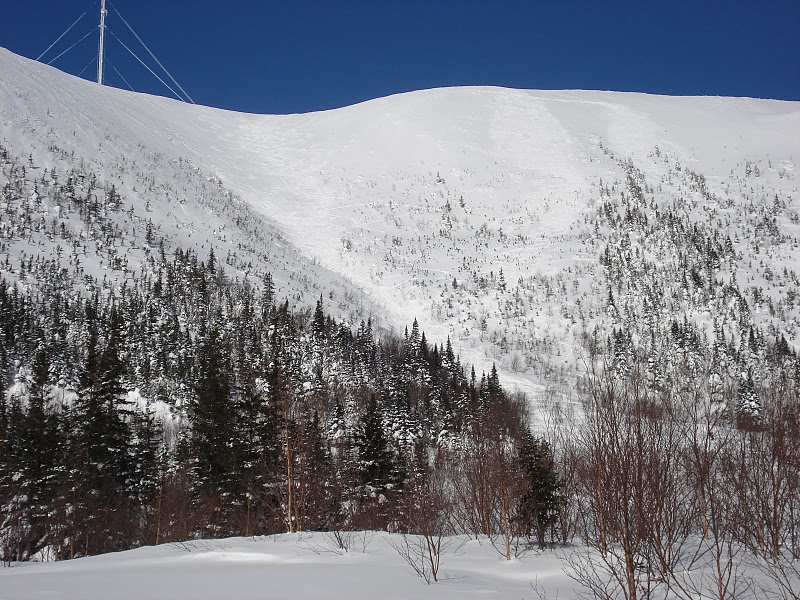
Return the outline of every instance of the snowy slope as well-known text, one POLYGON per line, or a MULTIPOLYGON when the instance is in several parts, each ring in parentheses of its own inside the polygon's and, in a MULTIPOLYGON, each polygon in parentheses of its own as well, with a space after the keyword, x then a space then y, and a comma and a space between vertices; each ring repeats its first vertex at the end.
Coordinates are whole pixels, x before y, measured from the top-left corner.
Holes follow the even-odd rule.
MULTIPOLYGON (((443 538, 437 581, 425 582, 399 552, 405 539, 413 546, 423 538, 378 532, 349 532, 347 550, 342 550, 330 533, 315 532, 173 543, 52 563, 24 562, 0 569, 0 600, 108 600, 165 600, 169 599, 216 600, 227 597, 242 600, 351 600, 468 599, 576 600, 593 597, 590 590, 571 578, 570 562, 583 552, 579 545, 539 551, 522 548, 508 562, 486 537, 478 540, 463 536, 443 538)), ((765 578, 752 568, 748 572, 757 591, 767 584, 765 578)), ((679 598, 657 585, 653 598, 679 598)), ((695 578, 706 567, 695 566, 695 578)), ((421 568, 418 558, 411 562, 421 568)))
POLYGON ((350 552, 340 552, 326 534, 307 534, 203 541, 164 545, 56 563, 26 563, 0 570, 0 600, 30 600, 41 598, 72 600, 106 600, 112 597, 119 600, 184 598, 216 600, 225 597, 241 600, 328 599, 366 600, 378 597, 388 599, 431 598, 537 598, 531 584, 538 584, 548 598, 574 599, 573 584, 561 571, 560 563, 554 555, 529 553, 520 559, 506 563, 486 539, 481 543, 460 538, 449 541, 442 562, 439 583, 427 586, 392 548, 402 538, 382 533, 361 533, 350 552))
MULTIPOLYGON (((183 160, 204 177, 213 177, 284 235, 297 251, 281 258, 288 274, 295 259, 307 270, 337 275, 316 275, 312 293, 339 277, 339 296, 354 297, 356 288, 381 306, 389 323, 401 328, 416 317, 432 341, 450 335, 465 360, 485 369, 496 360, 506 376, 527 390, 542 384, 543 362, 573 366, 576 331, 601 320, 607 286, 596 262, 610 234, 593 227, 604 187, 622 191, 630 163, 661 205, 685 207, 687 216, 733 238, 741 267, 755 284, 771 289, 753 263, 749 248, 756 228, 745 228, 747 213, 779 196, 785 206, 777 217, 784 236, 770 255, 755 257, 775 272, 800 263, 797 247, 790 240, 800 232, 794 217, 800 209, 796 172, 800 148, 800 103, 730 98, 683 98, 624 93, 572 91, 526 91, 491 88, 440 89, 404 94, 322 113, 282 116, 236 114, 97 86, 0 50, 0 137, 14 149, 35 147, 34 162, 51 165, 50 143, 84 158, 109 177, 137 157, 158 156, 166 163, 183 160), (692 183, 701 174, 710 194, 704 197, 692 183), (514 286, 528 293, 528 304, 511 298, 514 286), (500 310, 513 300, 519 305, 514 311, 500 310), (497 284, 501 268, 505 285, 497 284)), ((152 204, 151 210, 162 210, 162 223, 198 220, 185 208, 179 213, 152 204)), ((786 324, 787 339, 797 344, 797 313, 791 312, 773 322, 786 324)), ((169 185, 172 174, 156 167, 150 176, 169 185)), ((123 191, 132 202, 143 192, 132 184, 123 191)), ((219 222, 203 238, 231 228, 230 223, 219 222)))

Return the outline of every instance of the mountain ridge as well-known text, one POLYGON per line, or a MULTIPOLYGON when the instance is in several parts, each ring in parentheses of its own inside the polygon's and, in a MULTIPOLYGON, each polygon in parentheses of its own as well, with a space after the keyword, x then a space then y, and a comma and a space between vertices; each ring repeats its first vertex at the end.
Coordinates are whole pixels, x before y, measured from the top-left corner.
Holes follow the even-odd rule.
MULTIPOLYGON (((275 226, 307 260, 346 279, 385 310, 387 323, 399 328, 416 318, 432 338, 452 337, 455 348, 486 371, 495 360, 508 372, 514 359, 491 336, 503 337, 503 321, 492 323, 492 314, 502 294, 482 309, 480 293, 456 299, 451 285, 493 279, 500 270, 508 283, 532 276, 563 277, 581 287, 593 276, 592 290, 603 287, 596 264, 577 279, 572 270, 596 263, 603 240, 593 238, 591 223, 609 182, 623 188, 628 160, 664 204, 700 193, 672 176, 690 170, 702 177, 710 195, 747 197, 746 188, 733 189, 740 174, 760 163, 762 196, 781 195, 790 211, 796 206, 795 158, 800 147, 800 102, 740 98, 659 96, 626 92, 514 90, 488 87, 442 88, 405 93, 328 111, 291 115, 252 115, 195 106, 96 86, 3 52, 2 108, 4 137, 13 145, 46 145, 49 138, 95 163, 101 172, 110 172, 136 149, 162 155, 169 160, 185 160, 203 176, 215 178, 261 218, 275 226)), ((536 324, 534 337, 572 339, 569 321, 557 318, 536 324)), ((518 382, 524 390, 541 379, 524 375, 518 382)), ((126 197, 136 197, 132 186, 121 190, 126 197)), ((520 315, 515 325, 525 327, 526 319, 520 315)), ((564 346, 559 352, 571 356, 572 350, 564 346)))

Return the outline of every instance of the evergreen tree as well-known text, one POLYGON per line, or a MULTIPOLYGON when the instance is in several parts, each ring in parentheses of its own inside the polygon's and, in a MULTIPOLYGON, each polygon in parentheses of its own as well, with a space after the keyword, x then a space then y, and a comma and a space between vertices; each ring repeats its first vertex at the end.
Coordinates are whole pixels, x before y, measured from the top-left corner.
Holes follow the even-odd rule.
POLYGON ((753 426, 758 422, 762 409, 760 400, 753 381, 752 372, 748 372, 747 377, 741 382, 737 398, 735 410, 737 419, 740 426, 745 427, 753 426))
POLYGON ((306 420, 300 433, 300 448, 299 467, 303 474, 298 479, 301 485, 299 490, 301 500, 300 513, 304 516, 302 530, 322 530, 327 528, 334 518, 336 507, 334 503, 336 499, 334 491, 335 485, 333 474, 333 464, 328 447, 328 443, 323 434, 318 414, 315 410, 312 417, 306 420))
POLYGON ((276 405, 270 392, 276 382, 271 378, 267 385, 257 379, 254 370, 242 370, 237 392, 237 442, 241 448, 242 484, 247 491, 249 513, 245 521, 245 534, 267 526, 267 522, 271 521, 279 505, 275 496, 275 487, 280 469, 280 444, 278 438, 279 418, 276 405))
POLYGON ((555 523, 559 512, 561 483, 556 472, 552 450, 546 441, 527 433, 519 443, 518 454, 521 474, 523 479, 521 487, 522 493, 519 501, 518 518, 520 525, 526 534, 535 533, 540 549, 545 546, 547 529, 555 523))
POLYGON ((326 330, 326 324, 325 315, 323 309, 322 296, 321 294, 317 301, 312 321, 312 337, 320 344, 325 340, 327 331, 326 330))
POLYGON ((383 417, 374 395, 372 395, 365 413, 360 420, 357 437, 355 443, 358 453, 360 468, 360 477, 362 485, 379 490, 395 482, 395 477, 397 471, 394 456, 383 428, 383 417))
POLYGON ((4 337, 3 332, 0 328, 0 559, 5 563, 12 561, 12 551, 10 542, 2 532, 7 530, 8 526, 9 503, 13 493, 12 489, 14 468, 14 452, 12 435, 11 411, 7 401, 6 360, 4 337))
POLYGON ((126 487, 132 500, 139 508, 143 518, 147 519, 153 510, 153 503, 161 483, 163 471, 166 467, 163 446, 163 434, 161 424, 146 407, 143 411, 137 410, 131 412, 131 438, 129 448, 130 474, 126 487))
POLYGON ((97 304, 87 305, 87 342, 86 355, 79 379, 80 389, 72 413, 71 457, 72 463, 69 484, 75 504, 71 510, 72 525, 80 535, 78 552, 86 555, 124 548, 131 534, 130 505, 127 489, 131 474, 129 447, 130 433, 127 417, 129 413, 123 398, 123 365, 120 355, 122 345, 119 315, 112 310, 108 321, 105 347, 100 347, 98 332, 99 326, 97 304))
POLYGON ((191 458, 191 472, 195 494, 198 500, 211 503, 215 512, 213 525, 219 526, 223 507, 229 508, 240 501, 239 464, 238 449, 233 442, 236 438, 235 415, 232 409, 228 362, 226 348, 217 327, 213 324, 201 344, 197 361, 198 379, 194 386, 189 416, 192 422, 189 446, 189 454, 191 458))
POLYGON ((274 302, 275 292, 274 285, 271 273, 268 273, 264 276, 261 303, 261 314, 263 323, 269 323, 271 312, 274 307, 274 302))
POLYGON ((55 495, 55 484, 57 471, 61 463, 62 446, 56 414, 47 407, 48 379, 48 362, 46 350, 40 348, 36 354, 29 389, 27 410, 22 418, 22 423, 16 449, 17 457, 17 467, 21 483, 17 508, 27 525, 27 534, 24 545, 20 550, 20 559, 30 558, 47 543, 47 523, 50 505, 55 495))

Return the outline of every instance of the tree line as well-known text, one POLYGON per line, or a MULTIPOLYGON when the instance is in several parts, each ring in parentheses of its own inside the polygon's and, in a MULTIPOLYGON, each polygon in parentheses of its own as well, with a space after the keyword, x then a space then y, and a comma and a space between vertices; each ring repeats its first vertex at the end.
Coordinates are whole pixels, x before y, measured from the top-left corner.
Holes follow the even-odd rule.
POLYGON ((559 484, 549 444, 529 434, 525 399, 504 392, 495 369, 479 377, 460 363, 450 344, 430 344, 416 323, 401 337, 374 331, 370 319, 355 328, 326 314, 321 296, 314 310, 295 309, 277 298, 269 275, 260 287, 226 278, 212 251, 204 260, 179 248, 168 258, 162 250, 146 274, 121 286, 90 285, 88 294, 75 291, 69 278, 51 262, 35 259, 27 267, 37 286, 0 281, 0 545, 5 562, 41 557, 62 559, 192 538, 319 530, 332 531, 374 529, 414 533, 433 527, 438 536, 463 531, 505 540, 498 547, 509 557, 517 540, 529 537, 543 544, 557 512, 559 484))

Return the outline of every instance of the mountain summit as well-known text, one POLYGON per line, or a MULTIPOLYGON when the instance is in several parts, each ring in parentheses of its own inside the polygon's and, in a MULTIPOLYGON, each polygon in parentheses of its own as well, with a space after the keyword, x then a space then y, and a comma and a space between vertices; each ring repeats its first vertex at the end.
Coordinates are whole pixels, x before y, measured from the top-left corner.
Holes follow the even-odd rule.
MULTIPOLYGON (((254 274, 270 263, 282 290, 310 302, 322 291, 333 292, 344 313, 367 305, 390 325, 401 327, 416 317, 432 339, 450 337, 457 352, 486 369, 494 362, 526 389, 552 370, 575 367, 575 342, 581 331, 625 325, 637 329, 647 311, 657 310, 661 324, 686 317, 711 337, 721 309, 708 294, 683 285, 687 264, 682 240, 670 235, 664 215, 730 248, 711 272, 694 269, 698 278, 736 283, 749 304, 752 324, 778 332, 796 345, 798 314, 793 302, 774 308, 796 284, 798 221, 797 158, 800 153, 800 103, 737 98, 667 97, 615 92, 515 90, 483 87, 438 89, 401 94, 327 112, 281 116, 241 114, 97 86, 0 49, 0 119, 3 144, 44 170, 76 161, 88 165, 123 196, 140 226, 150 220, 166 243, 196 244, 202 254, 214 245, 219 257, 238 251, 240 260, 225 265, 242 276, 249 261, 254 274), (645 276, 650 266, 658 282, 612 281, 614 270, 645 276), (657 283, 660 306, 644 306, 637 288, 657 283), (754 301, 750 287, 762 290, 754 301)), ((12 242, 6 252, 31 252, 12 242)))

